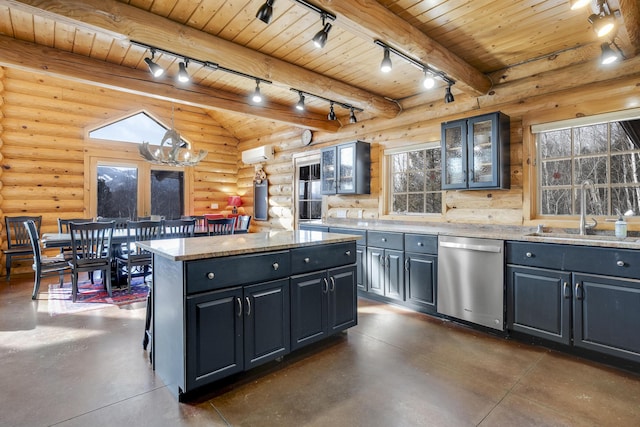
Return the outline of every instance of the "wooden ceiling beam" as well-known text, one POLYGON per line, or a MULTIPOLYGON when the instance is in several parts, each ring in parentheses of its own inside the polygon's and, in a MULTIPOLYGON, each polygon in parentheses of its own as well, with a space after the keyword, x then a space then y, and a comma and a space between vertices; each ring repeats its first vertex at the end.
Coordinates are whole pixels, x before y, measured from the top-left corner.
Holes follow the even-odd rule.
POLYGON ((632 56, 634 56, 640 53, 640 1, 636 0, 619 0, 620 11, 629 40, 633 49, 632 56))
POLYGON ((491 89, 492 83, 489 77, 485 75, 440 44, 374 0, 314 0, 317 4, 337 15, 335 25, 339 26, 366 39, 374 40, 378 39, 410 56, 415 58, 424 63, 429 64, 444 72, 456 81, 456 87, 466 93, 476 96, 484 95, 491 89))
POLYGON ((166 80, 160 81, 150 80, 148 72, 112 64, 88 58, 84 56, 13 39, 5 36, 0 36, 0 65, 52 76, 94 86, 102 87, 134 94, 198 107, 208 110, 231 111, 301 127, 335 133, 340 127, 339 121, 328 121, 326 116, 307 112, 303 114, 294 111, 291 106, 269 103, 259 106, 248 104, 245 96, 240 96, 235 94, 200 86, 192 85, 187 89, 174 87, 171 81, 166 80))
POLYGON ((69 22, 73 22, 81 27, 95 29, 162 49, 182 54, 189 57, 216 62, 225 67, 268 80, 287 88, 292 87, 360 108, 373 116, 392 118, 398 115, 400 108, 395 102, 323 75, 261 53, 215 36, 178 23, 135 7, 112 0, 0 0, 2 4, 37 15, 69 22))

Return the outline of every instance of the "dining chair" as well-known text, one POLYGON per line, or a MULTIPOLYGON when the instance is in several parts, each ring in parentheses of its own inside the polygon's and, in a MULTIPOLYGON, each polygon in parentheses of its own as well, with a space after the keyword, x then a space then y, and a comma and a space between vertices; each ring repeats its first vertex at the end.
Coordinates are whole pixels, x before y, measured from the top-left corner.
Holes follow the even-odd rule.
POLYGON ((194 237, 196 220, 192 218, 193 219, 184 219, 164 220, 162 228, 162 238, 177 238, 194 237))
POLYGON ((242 233, 247 233, 249 229, 251 217, 251 215, 239 215, 237 218, 236 228, 234 232, 235 234, 242 233))
POLYGON ((125 272, 127 277, 127 290, 131 291, 131 280, 133 275, 145 277, 150 271, 152 260, 152 254, 136 245, 136 241, 152 240, 160 238, 162 229, 162 221, 127 221, 127 248, 125 253, 118 255, 116 259, 117 267, 117 280, 120 284, 125 272))
POLYGON ((126 217, 97 217, 96 220, 98 222, 109 222, 113 221, 114 223, 114 229, 126 229, 127 227, 127 223, 130 219, 126 217))
POLYGON ((32 294, 32 300, 37 299, 42 278, 55 275, 59 275, 60 285, 62 287, 64 283, 64 275, 65 271, 70 270, 70 266, 68 262, 61 253, 54 257, 49 257, 42 254, 38 232, 36 223, 32 220, 28 220, 23 223, 29 236, 33 252, 33 263, 32 267, 35 272, 34 286, 32 294))
POLYGON ((215 219, 207 218, 207 222, 208 234, 209 236, 234 234, 234 230, 235 226, 236 218, 223 218, 215 219))
MULTIPOLYGON (((58 226, 58 233, 63 234, 70 234, 69 223, 73 222, 80 223, 93 222, 93 218, 75 218, 69 219, 57 218, 58 226)), ((61 247, 60 252, 67 260, 71 259, 72 255, 72 250, 71 245, 67 247, 61 247)))
POLYGON ((70 236, 74 243, 72 246, 72 258, 68 262, 71 267, 72 273, 72 301, 76 303, 78 292, 78 276, 80 272, 92 273, 96 271, 101 271, 103 284, 110 298, 112 294, 111 265, 111 243, 115 222, 111 222, 69 223, 70 236))
POLYGON ((14 259, 29 259, 33 257, 33 250, 28 232, 24 224, 25 221, 33 220, 39 236, 42 219, 42 216, 19 216, 11 217, 7 216, 5 219, 5 225, 7 245, 7 249, 3 251, 5 255, 6 263, 6 281, 10 280, 11 267, 14 259))

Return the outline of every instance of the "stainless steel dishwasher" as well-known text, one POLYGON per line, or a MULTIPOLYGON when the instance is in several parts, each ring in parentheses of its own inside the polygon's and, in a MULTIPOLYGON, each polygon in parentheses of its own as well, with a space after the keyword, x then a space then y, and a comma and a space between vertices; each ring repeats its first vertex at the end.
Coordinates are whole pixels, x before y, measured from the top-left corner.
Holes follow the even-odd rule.
POLYGON ((502 240, 445 236, 439 236, 438 255, 437 311, 442 314, 498 330, 504 330, 504 244, 502 240))

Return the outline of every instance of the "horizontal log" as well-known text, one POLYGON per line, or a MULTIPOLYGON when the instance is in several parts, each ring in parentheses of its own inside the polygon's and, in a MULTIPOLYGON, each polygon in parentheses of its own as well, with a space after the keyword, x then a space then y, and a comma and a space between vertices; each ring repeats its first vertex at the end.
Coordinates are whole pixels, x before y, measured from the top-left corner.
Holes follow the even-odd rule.
POLYGON ((28 173, 30 172, 25 170, 18 173, 12 171, 2 174, 1 179, 3 185, 16 186, 42 186, 43 183, 50 187, 74 187, 80 189, 84 186, 84 175, 56 174, 28 173))
POLYGON ((484 224, 521 225, 523 221, 522 209, 449 209, 445 215, 445 221, 453 223, 484 224))
POLYGON ((6 159, 2 167, 6 170, 27 171, 30 173, 38 173, 60 175, 64 175, 68 174, 73 175, 84 173, 84 163, 71 162, 69 161, 65 162, 44 160, 24 159, 6 159))
POLYGON ((58 201, 77 200, 82 200, 84 196, 83 188, 40 187, 5 186, 3 189, 3 195, 5 199, 5 205, 9 199, 40 200, 49 200, 53 203, 58 201))
POLYGON ((522 205, 522 190, 474 190, 472 191, 445 191, 445 200, 447 209, 452 209, 456 208, 463 209, 473 209, 477 210, 484 209, 519 209, 522 205))

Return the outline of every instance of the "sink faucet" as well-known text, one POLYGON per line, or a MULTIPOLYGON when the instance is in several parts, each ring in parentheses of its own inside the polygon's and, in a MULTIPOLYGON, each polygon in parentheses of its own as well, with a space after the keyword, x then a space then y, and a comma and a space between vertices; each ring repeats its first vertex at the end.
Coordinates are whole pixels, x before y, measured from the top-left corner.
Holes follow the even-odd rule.
POLYGON ((593 223, 587 225, 586 216, 586 195, 587 189, 594 193, 595 189, 593 181, 589 180, 584 180, 581 185, 580 213, 579 234, 582 235, 586 235, 588 229, 592 229, 596 227, 597 223, 596 219, 592 217, 593 223))

